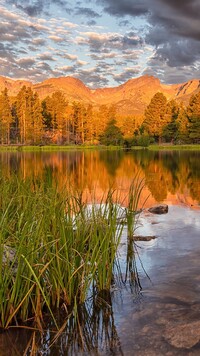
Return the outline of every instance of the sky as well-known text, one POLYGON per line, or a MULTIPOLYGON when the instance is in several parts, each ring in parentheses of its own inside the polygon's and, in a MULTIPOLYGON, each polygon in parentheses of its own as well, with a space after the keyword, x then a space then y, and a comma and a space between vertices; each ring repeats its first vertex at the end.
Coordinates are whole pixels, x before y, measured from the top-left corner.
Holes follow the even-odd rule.
POLYGON ((147 74, 156 76, 164 83, 170 84, 184 82, 193 78, 200 79, 200 0, 76 0, 0 0, 0 75, 16 79, 25 79, 36 83, 52 77, 72 76, 81 80, 91 88, 118 86, 130 79, 147 74))

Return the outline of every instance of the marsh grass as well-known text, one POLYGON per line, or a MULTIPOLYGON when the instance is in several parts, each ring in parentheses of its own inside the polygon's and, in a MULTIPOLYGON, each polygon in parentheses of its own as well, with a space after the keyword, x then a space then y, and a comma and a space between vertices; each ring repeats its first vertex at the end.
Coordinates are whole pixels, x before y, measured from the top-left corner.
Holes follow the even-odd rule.
POLYGON ((118 224, 117 219, 119 206, 113 202, 112 193, 109 192, 105 203, 101 202, 98 209, 92 207, 89 217, 80 194, 70 192, 64 189, 60 191, 56 185, 29 180, 19 181, 16 176, 10 179, 0 179, 0 324, 0 328, 6 329, 11 326, 30 325, 42 330, 45 324, 44 318, 46 314, 51 315, 54 325, 58 328, 55 312, 61 309, 68 316, 87 300, 91 294, 98 293, 104 290, 109 290, 112 284, 116 259, 116 254, 122 232, 124 226, 118 224))

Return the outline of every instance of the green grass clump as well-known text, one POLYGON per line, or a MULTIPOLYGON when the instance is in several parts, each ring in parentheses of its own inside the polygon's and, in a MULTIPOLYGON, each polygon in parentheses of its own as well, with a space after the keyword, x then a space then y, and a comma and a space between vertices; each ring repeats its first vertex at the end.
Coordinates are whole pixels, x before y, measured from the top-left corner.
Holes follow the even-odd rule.
POLYGON ((93 204, 88 216, 87 206, 82 202, 81 194, 75 194, 64 189, 60 191, 57 186, 30 180, 20 181, 15 177, 10 179, 0 178, 0 323, 0 327, 5 329, 12 325, 26 325, 30 323, 36 325, 39 329, 43 328, 44 322, 43 318, 46 312, 51 315, 56 326, 56 321, 54 315, 55 311, 61 308, 67 313, 74 307, 85 302, 91 292, 98 293, 103 290, 109 290, 112 282, 116 254, 123 227, 117 223, 118 205, 113 203, 110 193, 105 203, 101 203, 97 210, 93 204))

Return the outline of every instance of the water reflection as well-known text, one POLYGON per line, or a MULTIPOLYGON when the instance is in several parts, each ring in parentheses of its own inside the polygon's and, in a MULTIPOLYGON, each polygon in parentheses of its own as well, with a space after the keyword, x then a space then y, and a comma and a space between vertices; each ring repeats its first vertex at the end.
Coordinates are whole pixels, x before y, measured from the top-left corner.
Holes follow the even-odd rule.
POLYGON ((73 316, 66 321, 62 320, 62 313, 57 317, 58 322, 61 326, 61 330, 57 333, 53 325, 49 324, 46 329, 42 334, 38 332, 24 329, 11 329, 1 334, 0 335, 0 353, 2 356, 13 355, 57 355, 61 356, 68 355, 98 355, 102 354, 119 355, 123 355, 114 317, 111 294, 107 291, 102 291, 100 293, 83 305, 78 307, 76 318, 73 316))
POLYGON ((10 176, 15 173, 20 178, 32 177, 43 180, 53 181, 57 180, 61 186, 64 184, 68 184, 78 190, 83 190, 85 195, 95 196, 97 200, 101 198, 111 186, 120 190, 122 201, 126 198, 131 181, 139 171, 142 179, 144 177, 146 186, 141 197, 141 206, 144 201, 146 196, 150 195, 147 204, 151 205, 156 202, 168 202, 172 204, 184 204, 199 208, 200 196, 200 152, 191 152, 187 151, 173 152, 155 152, 144 150, 131 152, 119 151, 81 151, 50 153, 2 152, 0 154, 0 171, 3 176, 10 176))
MULTIPOLYGON (((124 269, 121 280, 128 287, 121 297, 120 302, 116 301, 116 296, 121 292, 115 292, 105 295, 96 295, 85 304, 79 308, 77 320, 72 316, 68 321, 62 320, 62 315, 59 316, 63 331, 59 337, 55 338, 56 332, 45 331, 43 335, 31 331, 12 329, 5 333, 0 334, 0 352, 1 356, 12 355, 88 355, 124 355, 148 355, 159 354, 162 348, 162 354, 184 355, 188 354, 188 350, 174 349, 174 345, 168 344, 169 335, 168 324, 175 328, 185 317, 187 312, 190 323, 199 316, 199 216, 194 211, 188 210, 177 219, 177 212, 170 208, 169 217, 159 217, 158 224, 149 223, 151 227, 159 237, 156 241, 156 245, 148 249, 143 247, 140 251, 140 257, 145 269, 153 279, 155 285, 150 288, 147 276, 139 270, 136 264, 135 251, 131 239, 124 247, 124 269), (133 304, 143 289, 145 293, 145 302, 139 305, 133 304), (116 309, 120 304, 121 311, 116 309)), ((127 194, 130 184, 138 171, 145 180, 146 184, 143 194, 142 201, 150 192, 149 205, 156 201, 166 201, 172 204, 184 204, 198 208, 200 200, 200 152, 150 152, 145 150, 134 152, 101 152, 97 151, 79 152, 39 153, 0 153, 0 167, 1 175, 10 176, 14 173, 20 178, 30 177, 50 182, 58 181, 60 185, 69 184, 85 192, 85 196, 89 194, 101 197, 111 185, 121 190, 123 202, 127 194)), ((195 353, 199 354, 199 346, 195 353)))

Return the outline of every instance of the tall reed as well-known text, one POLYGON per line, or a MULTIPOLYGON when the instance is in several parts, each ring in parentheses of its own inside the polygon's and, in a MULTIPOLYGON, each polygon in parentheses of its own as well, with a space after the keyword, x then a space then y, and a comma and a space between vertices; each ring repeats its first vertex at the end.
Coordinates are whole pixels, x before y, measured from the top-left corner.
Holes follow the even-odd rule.
POLYGON ((56 185, 29 180, 19 181, 15 176, 10 179, 0 179, 0 323, 0 327, 5 329, 12 325, 32 323, 42 330, 44 323, 44 316, 46 312, 50 313, 55 325, 57 325, 54 312, 61 308, 68 314, 72 307, 84 302, 93 291, 99 292, 105 289, 109 290, 112 282, 114 264, 122 230, 117 223, 118 207, 113 201, 109 191, 109 198, 96 209, 94 204, 88 216, 87 206, 83 203, 80 195, 70 193, 66 190, 60 191, 56 185))

